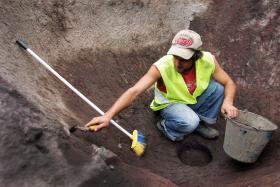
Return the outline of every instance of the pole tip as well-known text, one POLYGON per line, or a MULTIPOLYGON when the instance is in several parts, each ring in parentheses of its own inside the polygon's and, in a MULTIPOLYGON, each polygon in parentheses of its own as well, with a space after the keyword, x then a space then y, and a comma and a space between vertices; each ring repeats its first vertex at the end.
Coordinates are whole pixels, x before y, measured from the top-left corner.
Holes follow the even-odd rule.
POLYGON ((28 45, 23 42, 24 41, 17 40, 16 39, 16 43, 21 47, 26 50, 28 47, 26 46, 28 45))

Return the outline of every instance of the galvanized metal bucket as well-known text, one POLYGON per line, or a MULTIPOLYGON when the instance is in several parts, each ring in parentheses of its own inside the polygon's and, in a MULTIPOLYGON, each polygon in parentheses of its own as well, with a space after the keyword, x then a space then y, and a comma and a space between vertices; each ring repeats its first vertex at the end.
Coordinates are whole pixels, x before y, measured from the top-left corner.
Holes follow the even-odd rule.
POLYGON ((267 119, 259 115, 246 111, 239 111, 238 117, 233 119, 227 119, 225 134, 224 142, 223 147, 225 152, 232 158, 241 162, 252 163, 256 161, 263 150, 271 138, 273 133, 278 127, 273 123, 267 119))

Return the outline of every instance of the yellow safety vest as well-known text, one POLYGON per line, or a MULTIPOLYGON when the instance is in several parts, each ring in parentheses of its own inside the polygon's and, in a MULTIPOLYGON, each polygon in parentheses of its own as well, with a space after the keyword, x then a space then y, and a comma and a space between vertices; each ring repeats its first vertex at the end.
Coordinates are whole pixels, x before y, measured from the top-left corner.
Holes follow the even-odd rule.
POLYGON ((154 88, 155 90, 155 95, 153 100, 151 104, 150 103, 150 108, 155 111, 162 109, 173 103, 192 104, 198 103, 197 102, 196 98, 202 94, 207 88, 211 79, 211 75, 214 73, 215 67, 214 59, 211 53, 207 52, 202 52, 203 56, 195 62, 196 80, 196 88, 192 96, 189 92, 187 86, 182 76, 176 69, 174 62, 174 55, 166 55, 154 63, 159 70, 164 83, 166 88, 166 93, 160 91, 157 87, 157 83, 156 82, 154 88))

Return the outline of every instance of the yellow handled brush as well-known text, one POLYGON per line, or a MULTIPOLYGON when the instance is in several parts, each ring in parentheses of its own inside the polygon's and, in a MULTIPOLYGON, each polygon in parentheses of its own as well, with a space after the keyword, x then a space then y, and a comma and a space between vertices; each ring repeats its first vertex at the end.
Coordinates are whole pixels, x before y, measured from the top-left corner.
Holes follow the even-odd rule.
MULTIPOLYGON (((101 110, 93 103, 88 99, 80 92, 67 81, 61 76, 53 69, 43 60, 30 49, 28 48, 26 44, 21 41, 17 40, 16 43, 21 47, 27 51, 29 53, 39 62, 52 73, 59 79, 75 93, 87 103, 100 114, 104 116, 104 112, 101 110)), ((139 156, 143 155, 146 146, 145 141, 143 134, 142 134, 136 130, 134 130, 132 134, 131 134, 119 125, 113 120, 109 121, 116 127, 129 137, 132 141, 131 149, 135 152, 137 156, 139 156)), ((91 130, 91 128, 95 128, 94 127, 90 127, 82 130, 91 130)))

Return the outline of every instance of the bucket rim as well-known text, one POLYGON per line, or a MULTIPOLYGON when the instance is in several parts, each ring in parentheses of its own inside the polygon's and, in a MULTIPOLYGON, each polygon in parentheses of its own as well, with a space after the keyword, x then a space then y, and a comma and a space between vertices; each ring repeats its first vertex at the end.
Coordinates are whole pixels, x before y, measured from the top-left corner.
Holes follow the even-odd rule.
MULTIPOLYGON (((272 132, 277 130, 278 128, 279 127, 268 119, 262 116, 261 117, 265 120, 266 120, 271 123, 274 128, 268 129, 259 129, 255 127, 250 126, 245 124, 243 124, 233 119, 227 118, 227 120, 231 120, 229 121, 233 122, 233 124, 237 125, 243 128, 245 128, 249 130, 259 131, 266 132, 272 132)), ((260 115, 250 112, 246 110, 239 110, 239 112, 246 113, 250 113, 255 115, 260 116, 260 115)))
POLYGON ((245 128, 249 130, 258 131, 260 131, 258 129, 247 125, 245 125, 236 121, 233 119, 226 119, 229 120, 234 124, 243 128, 245 128))

